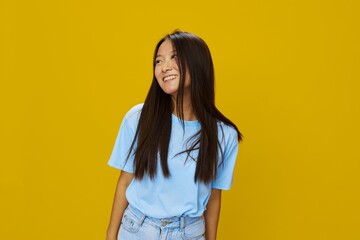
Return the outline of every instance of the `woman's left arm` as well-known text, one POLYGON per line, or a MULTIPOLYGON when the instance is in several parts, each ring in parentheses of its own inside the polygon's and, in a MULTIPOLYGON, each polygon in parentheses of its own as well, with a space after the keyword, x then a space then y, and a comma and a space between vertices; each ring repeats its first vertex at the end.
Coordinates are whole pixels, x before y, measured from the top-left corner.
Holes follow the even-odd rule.
POLYGON ((205 223, 205 229, 206 227, 205 236, 206 240, 216 240, 217 231, 220 212, 221 200, 221 191, 222 190, 213 188, 207 205, 206 210, 204 213, 205 223))

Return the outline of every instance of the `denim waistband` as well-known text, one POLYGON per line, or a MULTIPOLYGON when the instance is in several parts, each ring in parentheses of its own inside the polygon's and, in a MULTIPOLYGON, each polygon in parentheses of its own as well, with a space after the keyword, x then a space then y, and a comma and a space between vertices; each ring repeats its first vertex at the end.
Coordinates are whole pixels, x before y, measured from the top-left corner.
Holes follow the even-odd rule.
POLYGON ((140 226, 144 221, 145 221, 150 224, 157 227, 162 228, 166 227, 169 228, 178 228, 182 229, 186 226, 195 222, 203 218, 203 216, 197 217, 192 217, 186 216, 180 217, 160 218, 155 218, 147 216, 139 210, 129 204, 127 208, 130 212, 131 212, 138 218, 140 226))

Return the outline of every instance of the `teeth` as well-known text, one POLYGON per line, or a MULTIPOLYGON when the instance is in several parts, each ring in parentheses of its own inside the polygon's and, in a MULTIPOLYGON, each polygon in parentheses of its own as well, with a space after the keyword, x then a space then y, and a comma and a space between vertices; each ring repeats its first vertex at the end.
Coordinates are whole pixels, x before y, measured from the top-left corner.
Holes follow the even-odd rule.
POLYGON ((178 76, 176 75, 172 75, 165 77, 163 80, 164 82, 170 80, 174 79, 178 76))

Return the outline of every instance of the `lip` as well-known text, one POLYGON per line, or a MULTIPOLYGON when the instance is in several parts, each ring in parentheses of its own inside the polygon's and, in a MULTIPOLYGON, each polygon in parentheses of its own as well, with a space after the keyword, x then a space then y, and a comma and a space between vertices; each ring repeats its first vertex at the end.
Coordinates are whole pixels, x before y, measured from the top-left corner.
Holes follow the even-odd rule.
POLYGON ((161 79, 164 81, 164 82, 173 80, 177 78, 178 76, 178 74, 169 74, 165 76, 161 79), (164 79, 169 77, 173 76, 175 77, 167 80, 164 79))

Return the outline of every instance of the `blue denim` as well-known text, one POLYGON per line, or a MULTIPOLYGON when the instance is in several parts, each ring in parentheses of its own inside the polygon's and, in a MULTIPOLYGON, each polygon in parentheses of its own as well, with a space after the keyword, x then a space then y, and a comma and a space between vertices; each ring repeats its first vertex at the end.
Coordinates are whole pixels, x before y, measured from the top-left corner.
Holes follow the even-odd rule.
POLYGON ((163 219, 158 219, 145 216, 142 212, 129 205, 124 212, 118 235, 118 240, 205 240, 205 224, 204 217, 174 217, 163 219))

